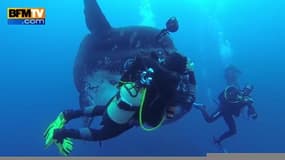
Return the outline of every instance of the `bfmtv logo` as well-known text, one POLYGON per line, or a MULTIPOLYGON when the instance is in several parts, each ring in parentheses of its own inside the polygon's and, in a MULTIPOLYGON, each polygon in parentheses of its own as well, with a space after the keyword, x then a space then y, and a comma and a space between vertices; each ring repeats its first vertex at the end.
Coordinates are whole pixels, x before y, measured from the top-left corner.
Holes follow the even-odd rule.
POLYGON ((8 8, 7 11, 8 24, 15 24, 32 25, 44 25, 45 23, 46 12, 44 8, 8 8))

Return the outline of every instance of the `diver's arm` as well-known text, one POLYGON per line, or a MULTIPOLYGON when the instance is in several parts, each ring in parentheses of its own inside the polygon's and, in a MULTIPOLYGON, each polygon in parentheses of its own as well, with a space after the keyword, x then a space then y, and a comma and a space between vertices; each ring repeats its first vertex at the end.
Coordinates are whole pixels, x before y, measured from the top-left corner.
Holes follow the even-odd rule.
POLYGON ((104 31, 107 31, 111 29, 111 27, 110 25, 99 6, 97 0, 84 0, 84 8, 85 18, 86 24, 90 32, 91 32, 97 35, 101 35, 104 34, 104 31))
POLYGON ((149 69, 147 68, 152 68, 154 71, 155 76, 154 78, 159 81, 176 81, 179 79, 179 75, 174 72, 170 71, 163 67, 154 59, 147 56, 141 55, 137 55, 133 63, 131 65, 127 70, 125 75, 132 75, 137 73, 149 69))
POLYGON ((189 100, 190 98, 192 99, 191 103, 191 107, 194 102, 195 102, 196 98, 196 79, 194 71, 190 70, 189 72, 188 70, 189 79, 188 79, 190 87, 189 85, 189 100))
POLYGON ((189 111, 192 107, 192 106, 196 99, 196 87, 197 81, 196 83, 196 78, 194 70, 194 62, 190 60, 192 59, 187 58, 187 68, 185 76, 186 74, 187 76, 187 83, 185 84, 188 84, 187 90, 188 100, 187 100, 189 104, 191 104, 189 108, 190 108, 189 111))
POLYGON ((255 108, 254 108, 252 103, 250 103, 246 106, 248 106, 248 116, 253 119, 255 119, 259 116, 258 115, 256 111, 255 108))

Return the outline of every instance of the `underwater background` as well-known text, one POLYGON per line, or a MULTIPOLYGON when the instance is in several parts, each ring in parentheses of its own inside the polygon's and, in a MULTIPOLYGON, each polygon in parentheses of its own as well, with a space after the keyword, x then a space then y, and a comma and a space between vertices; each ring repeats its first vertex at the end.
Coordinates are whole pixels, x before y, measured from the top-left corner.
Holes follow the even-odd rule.
MULTIPOLYGON (((259 115, 256 121, 246 119, 242 114, 237 120, 238 134, 225 141, 224 145, 230 153, 272 153, 285 152, 285 110, 284 103, 285 81, 284 56, 285 44, 285 1, 249 0, 152 0, 98 0, 100 6, 113 27, 133 25, 146 25, 163 28, 167 19, 172 16, 176 16, 180 25, 179 31, 171 35, 179 51, 188 56, 194 61, 198 86, 197 102, 205 103, 210 111, 214 111, 216 106, 212 101, 225 86, 223 71, 226 65, 234 64, 242 71, 241 84, 252 83, 255 87, 253 94, 256 109, 259 115)), ((43 135, 44 130, 60 111, 67 108, 78 108, 78 94, 73 83, 73 64, 81 41, 88 32, 84 19, 83 8, 83 1, 76 1, 64 0, 58 1, 18 0, 0 1, 0 101, 1 111, 0 122, 1 130, 0 139, 1 143, 0 156, 55 156, 59 155, 55 145, 45 150, 43 135), (8 25, 6 11, 10 7, 46 7, 46 25, 38 26, 8 25)), ((176 123, 164 126, 153 132, 145 132, 138 127, 131 130, 111 140, 103 141, 103 145, 100 149, 98 142, 75 141, 72 156, 203 156, 210 152, 220 152, 212 143, 212 137, 222 134, 227 128, 222 119, 208 125, 202 118, 199 112, 193 109, 190 113, 176 123)), ((79 119, 72 127, 78 127, 82 124, 79 119)))

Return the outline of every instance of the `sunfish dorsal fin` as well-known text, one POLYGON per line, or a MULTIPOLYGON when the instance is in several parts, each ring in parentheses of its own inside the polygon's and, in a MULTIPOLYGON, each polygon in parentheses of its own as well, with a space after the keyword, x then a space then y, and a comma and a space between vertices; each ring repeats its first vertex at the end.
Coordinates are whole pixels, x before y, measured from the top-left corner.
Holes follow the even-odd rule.
POLYGON ((103 37, 112 29, 111 25, 110 25, 102 11, 97 2, 97 0, 84 0, 84 8, 85 18, 86 24, 90 32, 95 34, 96 36, 103 37))

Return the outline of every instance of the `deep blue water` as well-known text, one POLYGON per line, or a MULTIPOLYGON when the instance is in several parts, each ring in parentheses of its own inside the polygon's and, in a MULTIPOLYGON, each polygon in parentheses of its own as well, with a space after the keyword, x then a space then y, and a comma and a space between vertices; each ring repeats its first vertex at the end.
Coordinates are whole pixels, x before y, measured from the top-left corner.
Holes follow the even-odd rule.
MULTIPOLYGON (((285 70, 283 66, 285 58, 284 54, 285 22, 284 1, 248 0, 217 1, 205 0, 162 1, 164 0, 148 1, 151 7, 144 10, 147 14, 144 16, 140 15, 140 10, 143 0, 134 1, 130 0, 119 1, 115 0, 98 1, 110 23, 115 27, 140 24, 151 12, 154 16, 151 23, 145 25, 154 25, 159 28, 163 27, 168 17, 177 16, 181 27, 178 32, 171 35, 179 50, 194 60, 198 84, 198 101, 209 105, 209 110, 213 111, 215 107, 209 98, 216 96, 224 86, 223 74, 224 64, 230 61, 242 70, 241 84, 249 82, 255 85, 254 97, 255 105, 260 117, 255 121, 250 121, 241 117, 237 120, 238 134, 225 142, 225 147, 232 153, 267 152, 273 153, 280 152, 285 152, 284 127, 285 118, 284 113, 285 70), (219 38, 230 41, 232 53, 226 62, 220 54, 220 43, 219 38), (223 32, 223 37, 219 36, 219 32, 223 32)), ((0 156, 28 156, 53 156, 59 154, 54 146, 45 151, 42 134, 45 128, 58 113, 66 108, 78 108, 78 96, 73 83, 73 64, 80 42, 88 32, 85 24, 83 12, 83 2, 64 0, 58 1, 12 0, 0 2, 0 67, 1 81, 0 104, 2 113, 0 118, 1 132, 0 140, 1 144, 0 156), (7 25, 6 14, 7 7, 45 7, 47 11, 47 20, 45 26, 15 26, 7 25)), ((185 117, 174 124, 163 127, 155 132, 147 133, 138 128, 133 129, 119 137, 103 142, 103 147, 99 148, 97 143, 76 141, 73 155, 92 156, 135 155, 176 155, 196 155, 203 156, 209 152, 219 152, 211 142, 212 136, 220 134, 227 128, 221 119, 210 125, 204 122, 198 111, 194 110, 185 117)))

